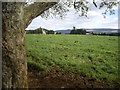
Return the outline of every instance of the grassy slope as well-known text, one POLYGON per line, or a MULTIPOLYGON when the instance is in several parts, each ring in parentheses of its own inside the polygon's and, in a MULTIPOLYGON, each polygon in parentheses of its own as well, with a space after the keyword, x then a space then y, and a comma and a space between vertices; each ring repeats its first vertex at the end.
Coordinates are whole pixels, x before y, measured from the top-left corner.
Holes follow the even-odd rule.
POLYGON ((111 82, 115 81, 119 82, 116 80, 117 74, 118 62, 117 58, 118 54, 118 37, 110 36, 95 36, 77 35, 36 35, 32 34, 31 36, 30 34, 26 36, 27 52, 28 65, 33 68, 37 69, 41 71, 46 71, 52 69, 59 68, 57 69, 70 70, 75 71, 75 72, 84 74, 90 77, 95 78, 98 80, 108 80, 111 82))

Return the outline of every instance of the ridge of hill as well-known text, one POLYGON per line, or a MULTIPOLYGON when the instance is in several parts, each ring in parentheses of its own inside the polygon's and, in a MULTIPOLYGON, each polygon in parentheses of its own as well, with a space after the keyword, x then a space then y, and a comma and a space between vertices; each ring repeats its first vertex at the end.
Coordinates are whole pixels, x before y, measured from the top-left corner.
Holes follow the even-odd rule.
MULTIPOLYGON (((93 28, 89 29, 85 28, 80 28, 86 30, 88 32, 98 32, 111 33, 117 33, 119 29, 115 29, 105 28, 93 28)), ((69 29, 65 30, 56 30, 56 31, 61 33, 62 34, 69 34, 70 33, 72 29, 69 29)))

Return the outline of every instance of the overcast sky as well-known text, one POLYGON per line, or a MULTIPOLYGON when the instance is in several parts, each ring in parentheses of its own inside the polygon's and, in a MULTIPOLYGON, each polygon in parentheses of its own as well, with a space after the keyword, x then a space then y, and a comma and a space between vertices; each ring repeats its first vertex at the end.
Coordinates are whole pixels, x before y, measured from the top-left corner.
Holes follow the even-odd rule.
POLYGON ((33 20, 26 30, 32 30, 42 27, 40 28, 44 28, 50 30, 61 30, 72 29, 74 25, 77 28, 111 28, 118 29, 118 7, 115 7, 115 11, 116 10, 114 15, 111 15, 107 14, 105 19, 104 16, 103 18, 102 12, 104 12, 104 8, 100 10, 91 5, 90 9, 88 13, 88 17, 81 17, 77 14, 75 14, 75 10, 72 8, 70 8, 69 12, 65 13, 67 14, 64 19, 57 18, 53 17, 55 18, 48 17, 47 19, 43 18, 40 16, 36 17, 38 18, 33 19, 33 20))

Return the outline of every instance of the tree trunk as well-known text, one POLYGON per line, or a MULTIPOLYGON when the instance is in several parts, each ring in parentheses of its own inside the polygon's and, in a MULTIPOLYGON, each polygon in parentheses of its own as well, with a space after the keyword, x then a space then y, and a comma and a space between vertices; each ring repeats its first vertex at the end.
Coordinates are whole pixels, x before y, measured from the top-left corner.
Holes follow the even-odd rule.
POLYGON ((3 68, 2 75, 3 82, 2 83, 2 87, 5 88, 23 88, 27 87, 27 64, 26 59, 25 42, 25 34, 23 18, 24 13, 23 10, 23 3, 17 3, 13 2, 5 3, 6 2, 2 3, 3 22, 1 23, 3 23, 2 27, 3 25, 2 44, 2 56, 3 60, 2 67, 3 68))
POLYGON ((56 4, 55 2, 51 3, 36 3, 33 5, 29 6, 26 8, 24 8, 24 3, 12 2, 3 2, 2 5, 2 11, 3 15, 2 26, 2 46, 2 59, 3 57, 2 66, 2 87, 5 88, 26 88, 27 86, 27 63, 26 59, 25 42, 25 29, 26 27, 31 21, 33 19, 39 15, 43 13, 43 12, 51 7, 56 4))

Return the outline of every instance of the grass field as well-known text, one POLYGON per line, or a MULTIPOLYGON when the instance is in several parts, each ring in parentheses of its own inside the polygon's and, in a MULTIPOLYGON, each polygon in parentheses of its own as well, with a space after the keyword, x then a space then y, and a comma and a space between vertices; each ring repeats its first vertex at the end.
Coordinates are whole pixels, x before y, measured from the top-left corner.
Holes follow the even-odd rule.
POLYGON ((99 81, 100 80, 107 80, 111 82, 120 82, 117 80, 118 68, 118 58, 117 60, 118 54, 118 37, 114 36, 102 36, 82 35, 47 35, 31 34, 27 34, 26 37, 27 55, 28 67, 31 67, 40 71, 47 72, 48 70, 57 69, 66 70, 70 70, 76 73, 79 73, 95 79, 99 81))

